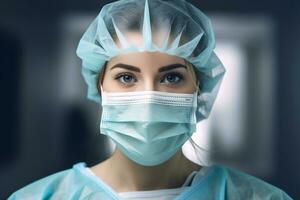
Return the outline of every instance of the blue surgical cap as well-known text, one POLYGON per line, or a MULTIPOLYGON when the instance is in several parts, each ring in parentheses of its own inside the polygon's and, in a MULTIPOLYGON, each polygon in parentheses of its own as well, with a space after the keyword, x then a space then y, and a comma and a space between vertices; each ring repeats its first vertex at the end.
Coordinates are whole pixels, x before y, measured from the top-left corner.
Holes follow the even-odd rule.
POLYGON ((159 52, 183 58, 193 64, 196 70, 199 82, 199 86, 198 103, 196 115, 198 121, 208 117, 218 92, 225 70, 224 66, 218 58, 214 51, 215 45, 215 38, 211 23, 208 17, 196 7, 184 0, 120 0, 104 5, 98 15, 92 22, 80 40, 76 53, 82 60, 82 74, 88 86, 88 91, 87 98, 99 103, 101 102, 101 97, 97 88, 97 84, 99 74, 107 61, 113 57, 119 55, 134 52, 159 52), (130 36, 133 32, 141 37, 141 42, 137 44, 130 36))

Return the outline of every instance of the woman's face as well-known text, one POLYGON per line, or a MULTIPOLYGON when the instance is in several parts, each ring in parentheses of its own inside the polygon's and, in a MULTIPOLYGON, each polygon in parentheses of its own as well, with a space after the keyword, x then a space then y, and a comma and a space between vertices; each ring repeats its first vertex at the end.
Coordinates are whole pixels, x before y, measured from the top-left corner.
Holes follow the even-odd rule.
POLYGON ((179 57, 157 52, 135 52, 137 53, 132 53, 116 56, 109 60, 107 64, 103 75, 102 86, 103 90, 107 92, 123 92, 146 91, 158 91, 178 93, 192 93, 196 90, 195 81, 190 69, 186 65, 185 60, 179 57))

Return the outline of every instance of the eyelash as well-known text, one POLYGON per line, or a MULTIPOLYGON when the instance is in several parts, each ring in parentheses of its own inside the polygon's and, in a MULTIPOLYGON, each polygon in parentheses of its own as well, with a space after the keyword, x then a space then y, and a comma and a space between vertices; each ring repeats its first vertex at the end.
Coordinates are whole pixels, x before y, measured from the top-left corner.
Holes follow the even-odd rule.
POLYGON ((128 85, 128 83, 124 82, 123 82, 119 79, 126 77, 124 76, 129 76, 133 78, 135 83, 137 80, 134 76, 133 74, 129 73, 121 73, 117 75, 116 76, 114 79, 119 81, 120 83, 124 85, 128 85))
POLYGON ((182 81, 184 80, 184 76, 181 74, 177 72, 171 72, 169 73, 168 73, 163 76, 163 80, 167 78, 167 76, 176 76, 176 77, 180 79, 174 83, 169 83, 172 84, 177 84, 182 81))
MULTIPOLYGON (((123 85, 128 86, 129 86, 133 83, 130 81, 131 82, 127 82, 123 80, 124 81, 120 80, 125 77, 126 76, 132 77, 131 78, 131 80, 135 81, 133 82, 137 82, 137 80, 134 75, 134 74, 129 73, 125 72, 127 73, 121 73, 117 75, 116 75, 114 79, 118 81, 123 85)), ((165 83, 163 84, 168 84, 173 85, 177 84, 184 80, 184 76, 181 74, 177 72, 171 72, 166 74, 165 74, 160 82, 161 83, 163 83, 163 79, 164 80, 169 76, 174 76, 172 77, 176 76, 177 80, 178 81, 174 82, 165 83)))

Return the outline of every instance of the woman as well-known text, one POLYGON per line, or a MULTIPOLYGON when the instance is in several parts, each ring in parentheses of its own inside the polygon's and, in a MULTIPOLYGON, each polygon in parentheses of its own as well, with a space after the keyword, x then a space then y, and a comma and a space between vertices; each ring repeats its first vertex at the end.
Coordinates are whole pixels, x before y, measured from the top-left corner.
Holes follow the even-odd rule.
POLYGON ((87 167, 85 163, 78 163, 72 168, 49 176, 33 183, 14 193, 9 199, 157 199, 292 199, 285 193, 276 187, 245 173, 219 165, 201 166, 187 159, 183 154, 181 148, 196 130, 196 123, 208 117, 225 71, 223 66, 213 51, 215 46, 214 36, 209 19, 198 9, 184 0, 169 1, 165 0, 122 0, 105 5, 83 36, 78 46, 77 53, 82 60, 82 73, 88 86, 88 98, 102 104, 102 114, 100 127, 101 133, 106 135, 116 143, 116 148, 113 154, 106 160, 92 167, 87 167))

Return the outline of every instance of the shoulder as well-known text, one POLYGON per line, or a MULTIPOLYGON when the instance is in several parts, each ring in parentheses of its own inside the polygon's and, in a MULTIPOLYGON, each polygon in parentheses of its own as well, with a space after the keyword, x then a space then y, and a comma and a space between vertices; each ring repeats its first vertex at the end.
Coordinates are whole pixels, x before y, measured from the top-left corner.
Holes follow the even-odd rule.
POLYGON ((241 171, 233 168, 220 165, 216 165, 212 168, 214 168, 215 173, 219 175, 224 183, 227 195, 228 195, 229 199, 279 199, 290 200, 291 198, 282 190, 273 185, 270 184, 265 181, 247 173, 241 171), (235 196, 237 198, 231 198, 235 196))
POLYGON ((49 199, 50 197, 56 199, 67 199, 71 196, 73 196, 79 193, 82 195, 88 195, 92 192, 95 187, 95 183, 80 171, 82 169, 85 167, 85 163, 78 163, 73 166, 73 168, 58 172, 43 178, 32 183, 18 190, 11 195, 7 200, 26 199, 49 199))
POLYGON ((47 195, 46 193, 53 193, 56 189, 54 188, 61 183, 64 179, 72 174, 72 170, 68 168, 68 170, 61 171, 43 178, 35 181, 27 185, 13 193, 8 199, 10 200, 19 199, 41 199, 46 198, 45 195, 47 195))

